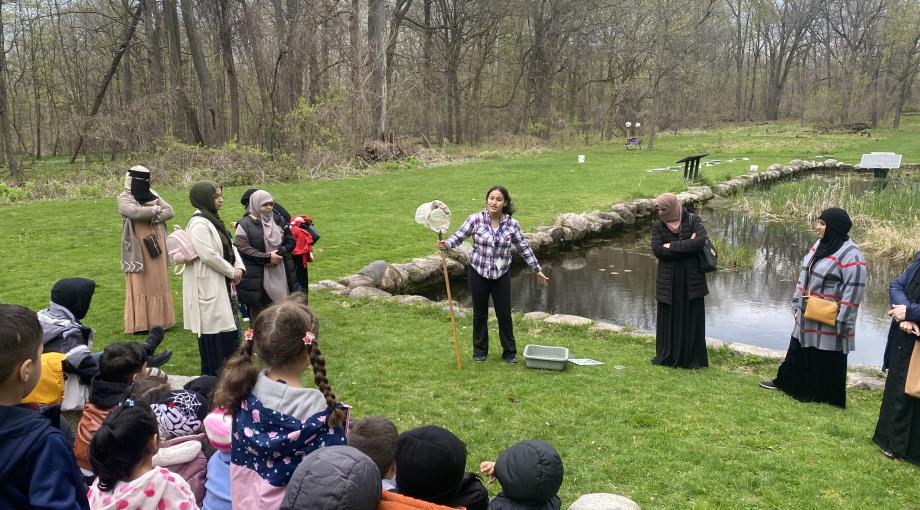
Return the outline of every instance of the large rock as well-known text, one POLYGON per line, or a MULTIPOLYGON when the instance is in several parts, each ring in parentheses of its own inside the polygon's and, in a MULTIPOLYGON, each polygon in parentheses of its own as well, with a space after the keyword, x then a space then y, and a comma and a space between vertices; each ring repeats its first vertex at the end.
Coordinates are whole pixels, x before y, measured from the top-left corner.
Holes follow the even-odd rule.
POLYGON ((322 280, 314 284, 309 285, 311 291, 318 289, 326 289, 334 293, 347 293, 348 288, 344 285, 332 280, 322 280))
POLYGON ((436 261, 429 258, 415 258, 412 262, 402 265, 403 269, 406 270, 410 283, 419 283, 427 281, 435 275, 441 268, 440 261, 436 261))
POLYGON ((524 319, 538 321, 543 320, 551 315, 545 312, 535 311, 533 312, 529 312, 524 314, 524 319))
POLYGON ((389 292, 396 292, 402 289, 407 285, 409 280, 408 273, 403 267, 395 265, 388 265, 384 272, 381 280, 378 284, 378 287, 389 292))
POLYGON ((440 305, 442 311, 449 313, 451 312, 451 304, 453 304, 453 311, 456 316, 461 317, 465 316, 465 312, 459 302, 455 301, 450 301, 445 299, 438 302, 438 305, 440 305))
POLYGON ((588 221, 588 232, 595 233, 606 232, 612 227, 612 221, 600 216, 597 212, 592 212, 584 216, 588 221))
POLYGON ((717 183, 715 186, 715 193, 721 196, 725 196, 734 193, 735 189, 731 184, 725 182, 723 183, 717 183))
POLYGON ((453 259, 446 259, 448 271, 449 275, 454 276, 460 276, 466 273, 466 269, 465 265, 453 259))
POLYGON ((544 233, 548 234, 551 238, 553 243, 561 241, 563 237, 563 231, 562 227, 557 225, 551 226, 541 226, 534 229, 538 232, 544 233))
POLYGON ((625 222, 621 216, 615 212, 611 211, 602 211, 597 213, 599 217, 601 217, 611 221, 611 228, 614 229, 621 226, 625 224, 625 222))
POLYGON ((357 274, 353 274, 342 278, 338 280, 338 284, 339 283, 350 289, 358 287, 375 286, 374 281, 369 277, 362 275, 357 274))
POLYGON ((593 331, 607 332, 620 333, 624 331, 624 327, 614 324, 602 322, 598 322, 593 325, 590 329, 593 331))
POLYGON ((640 506, 632 500, 626 497, 618 495, 605 493, 584 494, 569 506, 569 510, 641 510, 640 506))
POLYGON ((348 295, 351 298, 362 298, 367 297, 376 299, 381 298, 390 297, 392 294, 383 290, 374 287, 366 286, 357 286, 359 287, 352 288, 348 295))
POLYGON ((847 388, 855 388, 873 390, 884 390, 886 382, 884 378, 856 372, 849 372, 847 376, 847 388))
POLYGON ((698 197, 694 194, 687 191, 677 193, 676 198, 684 205, 691 204, 698 201, 698 197))
POLYGON ((555 314, 544 319, 544 322, 553 324, 576 325, 589 325, 593 323, 593 320, 580 316, 561 314, 555 314))
POLYGON ((838 162, 837 160, 832 158, 829 158, 823 161, 824 166, 830 168, 834 168, 837 166, 838 162))
POLYGON ((376 260, 358 271, 357 274, 365 276, 371 279, 374 285, 379 285, 383 277, 385 271, 389 265, 385 260, 376 260))
POLYGON ((696 186, 694 187, 689 187, 688 191, 694 194, 701 200, 709 200, 715 197, 712 190, 709 186, 696 186))
POLYGON ((447 251, 446 256, 455 260, 456 260, 462 264, 466 264, 469 262, 469 258, 472 251, 472 245, 468 243, 462 243, 454 248, 447 251))
POLYGON ((533 251, 538 252, 544 248, 552 244, 552 238, 547 232, 533 232, 531 233, 525 233, 524 237, 533 251))
POLYGON ((403 305, 429 305, 433 303, 431 300, 423 296, 417 295, 406 295, 402 296, 398 296, 397 303, 403 305))
POLYGON ((630 225, 635 224, 635 216, 631 209, 627 206, 623 204, 615 204, 611 206, 610 210, 618 214, 624 221, 624 223, 630 225))
POLYGON ((584 216, 579 214, 569 213, 564 213, 559 216, 558 224, 571 230, 571 236, 572 240, 579 240, 584 238, 589 229, 589 220, 584 216))
POLYGON ((635 216, 638 217, 643 217, 651 215, 655 210, 655 199, 647 198, 643 199, 639 199, 633 200, 630 204, 635 216))

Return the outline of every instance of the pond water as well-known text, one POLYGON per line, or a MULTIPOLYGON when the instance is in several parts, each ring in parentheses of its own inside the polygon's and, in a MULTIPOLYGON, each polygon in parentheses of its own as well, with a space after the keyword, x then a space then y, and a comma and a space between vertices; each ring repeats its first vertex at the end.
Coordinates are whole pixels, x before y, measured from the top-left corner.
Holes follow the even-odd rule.
MULTIPOLYGON (((700 212, 709 232, 729 244, 751 246, 756 252, 754 268, 735 271, 721 270, 709 275, 710 294, 706 299, 706 336, 782 350, 786 350, 794 324, 790 301, 802 256, 816 239, 811 226, 764 222, 732 209, 731 202, 727 201, 700 212)), ((605 240, 595 241, 567 252, 557 253, 540 261, 551 281, 548 289, 540 288, 530 270, 516 258, 512 271, 512 301, 515 311, 527 312, 536 311, 577 315, 602 321, 654 331, 656 318, 655 283, 657 263, 649 247, 651 218, 644 218, 645 227, 605 240)), ((867 290, 857 318, 856 350, 847 357, 850 365, 881 365, 890 321, 885 313, 888 309, 888 285, 907 265, 891 266, 870 258, 867 290)), ((452 285, 453 297, 464 306, 471 306, 467 283, 460 278, 452 285)), ((429 289, 428 298, 445 299, 443 287, 429 289)))

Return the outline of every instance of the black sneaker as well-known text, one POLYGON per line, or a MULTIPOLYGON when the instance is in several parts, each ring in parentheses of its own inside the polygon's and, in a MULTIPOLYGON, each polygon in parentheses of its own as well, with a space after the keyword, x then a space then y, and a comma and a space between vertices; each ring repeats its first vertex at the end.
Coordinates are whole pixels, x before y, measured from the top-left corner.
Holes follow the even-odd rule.
POLYGON ((881 449, 882 454, 889 458, 895 458, 895 454, 892 451, 884 449, 881 449))
POLYGON ((765 389, 774 390, 778 389, 777 387, 772 380, 764 380, 759 383, 760 387, 765 389))
POLYGON ((482 355, 476 355, 473 357, 473 361, 476 362, 483 362, 486 360, 486 356, 482 355))
POLYGON ((503 359, 503 362, 510 364, 515 364, 516 362, 516 358, 515 356, 511 356, 513 357, 503 359))
POLYGON ((153 356, 166 336, 162 326, 157 325, 150 328, 146 338, 142 345, 149 356, 153 356))
POLYGON ((156 368, 161 366, 169 361, 173 353, 172 349, 166 349, 159 354, 148 357, 147 363, 148 367, 156 368))

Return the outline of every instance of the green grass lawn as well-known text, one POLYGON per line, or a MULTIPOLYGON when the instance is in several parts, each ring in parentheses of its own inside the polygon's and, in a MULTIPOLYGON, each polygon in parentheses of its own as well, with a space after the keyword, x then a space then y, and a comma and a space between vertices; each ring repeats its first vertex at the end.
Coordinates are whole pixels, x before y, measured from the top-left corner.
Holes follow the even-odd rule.
POLYGON ((467 468, 472 469, 482 460, 494 459, 503 448, 520 439, 541 438, 556 446, 565 462, 566 473, 561 495, 566 505, 587 491, 626 494, 647 508, 916 508, 920 501, 916 467, 886 459, 871 441, 881 396, 879 392, 851 391, 845 412, 825 405, 799 403, 778 392, 760 389, 756 383, 775 374, 776 363, 720 351, 712 352, 712 368, 692 372, 653 366, 654 339, 612 335, 515 319, 519 350, 527 343, 568 346, 573 356, 593 358, 606 363, 596 367, 568 366, 564 372, 540 371, 500 363, 495 350, 484 364, 470 363, 471 320, 468 314, 458 322, 464 353, 464 369, 455 370, 447 314, 436 307, 407 307, 385 302, 351 301, 325 294, 312 305, 322 319, 323 348, 333 387, 342 399, 355 407, 356 416, 387 415, 403 430, 434 422, 451 429, 466 441, 470 454, 467 468), (614 376, 613 365, 625 366, 622 376, 614 376))
MULTIPOLYGON (((916 468, 884 459, 870 441, 880 401, 879 392, 852 391, 846 412, 819 405, 805 405, 757 388, 756 382, 775 371, 775 364, 715 352, 711 369, 695 372, 674 371, 649 365, 654 349, 651 340, 600 336, 580 330, 517 322, 520 350, 527 342, 568 346, 574 355, 606 361, 602 367, 571 367, 562 373, 536 372, 491 361, 455 371, 446 315, 435 309, 402 307, 389 303, 352 302, 324 293, 310 298, 322 321, 331 382, 341 398, 355 406, 355 415, 385 414, 402 429, 437 422, 457 432, 470 446, 470 469, 520 438, 543 438, 556 445, 567 464, 563 498, 569 504, 580 493, 608 491, 626 494, 648 508, 920 508, 916 468), (625 365, 625 376, 613 379, 612 364, 625 365)), ((647 173, 694 152, 711 152, 711 158, 747 157, 751 160, 702 169, 704 178, 715 181, 745 172, 751 163, 764 169, 771 163, 828 154, 852 163, 865 151, 903 152, 905 162, 920 161, 920 118, 908 117, 901 132, 875 130, 872 138, 847 135, 813 136, 793 126, 769 125, 658 137, 655 152, 625 151, 619 143, 545 152, 539 155, 382 172, 361 178, 301 182, 265 186, 290 212, 312 214, 322 235, 310 281, 342 277, 379 258, 395 263, 434 253, 434 235, 412 222, 416 206, 436 198, 446 202, 455 214, 454 226, 483 205, 486 188, 497 183, 510 188, 524 230, 552 222, 556 214, 607 208, 612 202, 685 189, 679 173, 647 173), (576 154, 586 154, 586 164, 576 164, 576 154)), ((0 206, 0 302, 20 303, 36 310, 47 305, 51 285, 61 277, 86 276, 99 283, 87 323, 97 329, 98 345, 138 338, 121 334, 124 285, 120 265, 121 222, 113 198, 55 201, 0 206)), ((167 334, 166 345, 177 352, 165 370, 181 374, 197 374, 198 360, 194 337, 181 329, 181 279, 171 279, 179 325, 167 334)), ((174 222, 184 226, 191 212, 185 190, 160 190, 178 212, 174 222)), ((239 218, 241 188, 229 188, 223 216, 227 222, 239 218)), ((459 320, 465 359, 469 360, 470 319, 459 320)))

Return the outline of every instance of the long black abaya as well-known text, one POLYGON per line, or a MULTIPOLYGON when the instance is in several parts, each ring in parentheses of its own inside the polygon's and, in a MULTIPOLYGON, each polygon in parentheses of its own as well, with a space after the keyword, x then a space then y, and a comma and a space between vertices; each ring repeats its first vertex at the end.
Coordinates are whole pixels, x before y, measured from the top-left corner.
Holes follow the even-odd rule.
POLYGON ((846 404, 846 388, 847 354, 836 351, 827 351, 812 347, 802 348, 798 339, 792 336, 785 359, 779 368, 773 383, 778 388, 799 401, 826 403, 844 408, 846 404))
MULTIPOLYGON (((896 322, 892 324, 889 359, 889 369, 878 420, 873 440, 884 450, 911 463, 920 465, 920 399, 909 396, 904 393, 907 371, 915 344, 920 338, 902 331, 896 322)), ((913 303, 920 302, 920 271, 918 271, 907 288, 907 296, 913 303)))
POLYGON ((673 261, 673 277, 671 283, 672 304, 658 302, 658 310, 656 328, 656 356, 652 359, 653 364, 679 368, 697 369, 708 366, 708 355, 705 342, 705 311, 703 298, 689 299, 686 263, 698 263, 695 258, 684 257, 673 261))

